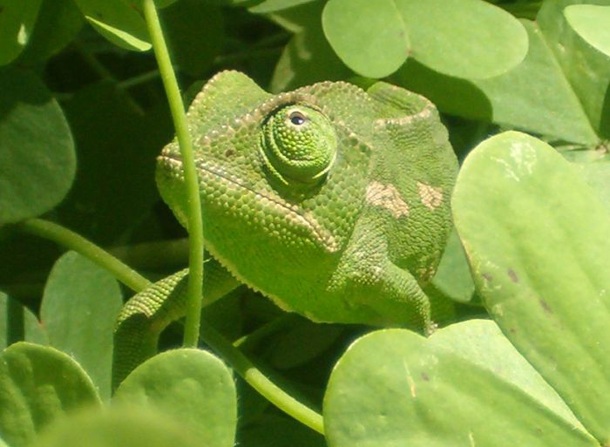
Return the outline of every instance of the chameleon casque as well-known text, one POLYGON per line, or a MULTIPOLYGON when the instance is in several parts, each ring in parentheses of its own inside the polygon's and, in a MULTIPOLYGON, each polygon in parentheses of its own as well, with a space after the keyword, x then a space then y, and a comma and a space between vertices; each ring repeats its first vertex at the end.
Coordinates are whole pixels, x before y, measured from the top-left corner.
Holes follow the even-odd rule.
MULTIPOLYGON (((435 107, 421 96, 380 81, 366 90, 345 82, 324 82, 279 95, 268 94, 242 73, 227 71, 214 76, 192 102, 187 117, 196 153, 203 212, 205 247, 213 258, 205 266, 204 305, 243 283, 267 296, 283 309, 294 311, 316 321, 408 326, 430 331, 433 326, 430 300, 422 290, 435 272, 451 228, 450 197, 457 171, 457 161, 435 107)), ((136 365, 155 352, 159 332, 171 321, 185 315, 185 272, 179 272, 135 296, 127 303, 119 319, 115 336, 115 385, 136 365)), ((163 198, 182 224, 187 224, 182 162, 176 140, 164 148, 158 159, 157 182, 163 198)))

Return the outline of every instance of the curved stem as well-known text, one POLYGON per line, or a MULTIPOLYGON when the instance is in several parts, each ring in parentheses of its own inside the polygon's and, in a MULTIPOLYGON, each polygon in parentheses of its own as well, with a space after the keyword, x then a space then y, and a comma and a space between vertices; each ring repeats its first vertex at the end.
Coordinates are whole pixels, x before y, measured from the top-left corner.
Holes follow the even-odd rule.
POLYGON ((118 82, 118 86, 123 89, 127 89, 143 84, 152 80, 156 80, 160 75, 159 71, 155 69, 145 73, 118 82))
POLYGON ((150 281, 112 255, 93 243, 76 233, 58 224, 38 218, 32 218, 15 225, 19 230, 31 234, 50 240, 81 254, 112 273, 118 280, 134 291, 140 291, 150 285, 150 281))
POLYGON ((319 433, 324 434, 323 416, 289 394, 277 385, 259 368, 246 357, 240 350, 236 348, 208 324, 202 328, 202 336, 206 343, 220 354, 223 359, 251 386, 274 405, 295 419, 319 433))
POLYGON ((199 186, 191 139, 188 131, 184 106, 156 9, 153 0, 143 0, 143 10, 161 76, 166 92, 174 124, 183 162, 185 182, 188 199, 189 263, 188 301, 183 345, 187 347, 196 347, 198 342, 202 301, 201 293, 203 281, 204 251, 204 241, 199 186))
POLYGON ((283 315, 247 334, 234 341, 232 345, 241 350, 246 352, 262 340, 292 324, 300 318, 300 317, 292 313, 288 313, 283 315))
MULTIPOLYGON (((215 349, 230 366, 251 386, 281 410, 319 433, 323 434, 324 430, 322 415, 289 394, 276 384, 238 349, 209 325, 205 325, 202 329, 202 336, 208 345, 215 349)), ((117 279, 138 293, 152 283, 143 277, 106 251, 74 232, 58 224, 40 219, 30 219, 15 225, 19 230, 53 241, 77 252, 110 271, 117 279)), ((290 317, 277 322, 278 326, 290 321, 290 317)), ((244 338, 237 343, 247 344, 253 340, 244 338)), ((262 332, 275 329, 276 325, 272 325, 262 332)), ((255 339, 260 335, 256 334, 255 339)))

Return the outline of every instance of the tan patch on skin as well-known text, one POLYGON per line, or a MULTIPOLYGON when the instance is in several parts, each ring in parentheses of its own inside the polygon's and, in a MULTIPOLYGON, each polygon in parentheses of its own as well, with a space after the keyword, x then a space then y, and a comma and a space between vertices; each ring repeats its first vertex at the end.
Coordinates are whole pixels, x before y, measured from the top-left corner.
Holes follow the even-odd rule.
POLYGON ((409 206, 402 198, 398 190, 392 185, 384 185, 378 181, 373 181, 368 185, 365 198, 369 204, 382 207, 390 211, 395 218, 409 215, 409 206))
POLYGON ((374 123, 375 129, 378 130, 383 128, 390 124, 398 126, 408 126, 413 124, 414 122, 429 119, 432 115, 432 110, 429 106, 417 113, 412 115, 407 115, 397 118, 383 118, 377 119, 374 123))
POLYGON ((417 182, 418 189, 418 193, 424 206, 425 206, 431 210, 435 210, 437 208, 442 204, 443 200, 443 193, 442 188, 436 188, 429 185, 423 183, 417 182))
POLYGON ((436 273, 436 268, 431 266, 430 267, 417 270, 418 278, 419 278, 423 281, 426 282, 433 278, 436 273))

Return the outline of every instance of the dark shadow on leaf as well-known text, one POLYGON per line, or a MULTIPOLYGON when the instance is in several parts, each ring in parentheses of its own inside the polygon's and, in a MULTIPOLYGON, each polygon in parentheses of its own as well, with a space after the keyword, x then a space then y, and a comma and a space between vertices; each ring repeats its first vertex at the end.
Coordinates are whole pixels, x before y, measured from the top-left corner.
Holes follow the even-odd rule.
POLYGON ((442 112, 469 119, 492 122, 492 107, 484 92, 467 80, 447 76, 431 70, 410 57, 406 64, 390 77, 390 82, 397 84, 426 97, 434 103, 442 112))

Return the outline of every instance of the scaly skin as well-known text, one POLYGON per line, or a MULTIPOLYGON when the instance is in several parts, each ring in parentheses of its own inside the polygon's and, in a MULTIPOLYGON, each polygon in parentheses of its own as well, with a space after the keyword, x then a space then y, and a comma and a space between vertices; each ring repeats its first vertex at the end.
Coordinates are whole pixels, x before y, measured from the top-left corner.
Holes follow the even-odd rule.
MULTIPOLYGON (((133 369, 156 353, 160 334, 170 323, 184 316, 186 312, 187 300, 186 294, 188 277, 187 270, 182 270, 155 283, 136 295, 125 304, 118 318, 114 336, 112 384, 114 390, 133 369)), ((204 282, 203 293, 207 305, 225 295, 239 285, 236 279, 212 258, 206 264, 206 277, 204 282)))
MULTIPOLYGON (((457 162, 434 106, 423 97, 384 83, 377 83, 366 91, 344 82, 325 82, 275 96, 261 90, 253 81, 238 72, 223 72, 213 78, 195 99, 187 114, 196 152, 196 163, 200 181, 206 250, 239 281, 271 298, 278 306, 318 321, 412 326, 428 332, 433 328, 430 299, 423 291, 436 270, 451 227, 449 200, 457 170, 457 162)), ((158 298, 152 300, 153 293, 145 291, 123 313, 117 331, 117 347, 126 337, 122 330, 137 308, 145 309, 151 318, 134 324, 144 345, 120 349, 119 365, 140 350, 154 351, 155 339, 146 337, 159 316, 175 318, 184 314, 180 298, 159 286, 158 298)), ((182 223, 186 224, 187 199, 184 192, 182 163, 176 141, 170 143, 158 158, 157 181, 162 196, 182 223)))

